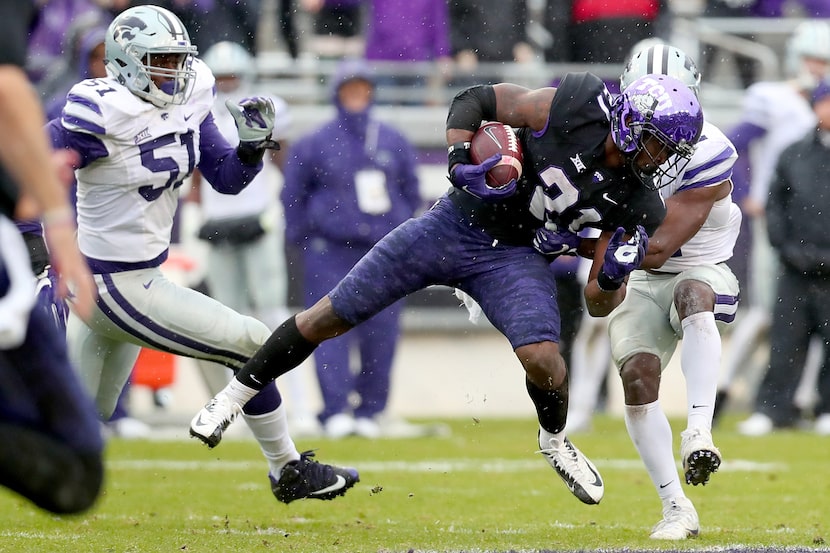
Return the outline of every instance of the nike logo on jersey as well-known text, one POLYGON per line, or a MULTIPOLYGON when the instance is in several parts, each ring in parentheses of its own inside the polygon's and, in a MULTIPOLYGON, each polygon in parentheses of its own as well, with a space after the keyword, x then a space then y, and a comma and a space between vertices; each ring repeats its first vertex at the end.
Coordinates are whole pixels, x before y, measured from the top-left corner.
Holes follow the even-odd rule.
POLYGON ((145 289, 149 289, 151 286, 153 282, 153 279, 152 279, 146 283, 144 283, 142 284, 145 289))
POLYGON ((602 194, 602 198, 608 202, 614 205, 619 205, 617 201, 616 201, 610 197, 608 192, 602 194))

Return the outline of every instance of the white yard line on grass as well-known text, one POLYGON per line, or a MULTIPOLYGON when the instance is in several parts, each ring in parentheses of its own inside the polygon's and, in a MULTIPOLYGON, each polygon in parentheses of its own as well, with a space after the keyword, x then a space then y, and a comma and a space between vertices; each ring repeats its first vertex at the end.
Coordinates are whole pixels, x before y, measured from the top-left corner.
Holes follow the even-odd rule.
MULTIPOLYGON (((468 472, 505 473, 532 470, 549 470, 548 465, 535 459, 521 460, 494 459, 483 461, 479 459, 461 459, 447 460, 437 459, 417 461, 371 461, 348 463, 366 472, 417 472, 421 473, 438 472, 468 472)), ((261 462, 216 460, 208 461, 191 461, 157 459, 153 460, 117 460, 106 463, 110 470, 142 470, 201 471, 207 470, 228 471, 260 468, 261 462)), ((781 463, 764 463, 747 460, 738 459, 724 462, 720 467, 719 472, 783 472, 789 469, 788 465, 781 463)), ((622 470, 638 469, 642 467, 641 460, 625 459, 594 459, 595 463, 599 469, 622 470)))

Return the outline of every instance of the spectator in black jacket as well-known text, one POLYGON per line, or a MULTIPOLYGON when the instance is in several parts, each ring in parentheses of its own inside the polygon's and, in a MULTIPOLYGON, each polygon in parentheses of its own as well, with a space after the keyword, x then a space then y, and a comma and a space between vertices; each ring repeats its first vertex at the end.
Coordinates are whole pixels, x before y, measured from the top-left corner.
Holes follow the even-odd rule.
POLYGON ((766 206, 769 241, 780 257, 781 264, 770 335, 770 363, 756 398, 755 411, 768 417, 774 428, 798 426, 801 413, 793 401, 811 337, 819 336, 825 344, 823 361, 818 384, 819 399, 815 409, 814 432, 830 436, 830 348, 826 344, 830 343, 830 275, 830 235, 826 230, 826 214, 830 212, 830 188, 827 176, 830 172, 830 82, 824 80, 812 93, 812 106, 818 121, 817 128, 809 132, 804 138, 785 149, 779 158, 766 206))
POLYGON ((535 53, 527 38, 528 9, 526 0, 450 0, 449 5, 450 39, 453 57, 456 64, 456 71, 454 85, 459 86, 481 83, 496 83, 504 80, 504 72, 483 71, 478 63, 495 64, 504 64, 504 62, 529 63, 535 61, 535 53))

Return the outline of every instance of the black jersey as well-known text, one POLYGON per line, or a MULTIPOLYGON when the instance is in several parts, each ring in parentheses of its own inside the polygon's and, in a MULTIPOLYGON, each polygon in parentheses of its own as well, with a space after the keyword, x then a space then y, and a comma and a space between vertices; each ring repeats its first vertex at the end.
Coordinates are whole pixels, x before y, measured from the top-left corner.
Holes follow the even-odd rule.
POLYGON ((639 223, 651 235, 665 215, 665 207, 658 192, 647 189, 628 167, 610 169, 604 166, 605 144, 609 131, 611 97, 602 80, 589 73, 569 73, 562 81, 552 102, 546 127, 535 132, 528 128, 517 129, 517 134, 524 151, 523 172, 515 194, 499 202, 487 202, 458 189, 451 190, 450 195, 454 202, 462 208, 474 224, 504 243, 530 245, 537 229, 549 221, 575 232, 587 227, 611 231, 621 226, 632 232, 639 223))

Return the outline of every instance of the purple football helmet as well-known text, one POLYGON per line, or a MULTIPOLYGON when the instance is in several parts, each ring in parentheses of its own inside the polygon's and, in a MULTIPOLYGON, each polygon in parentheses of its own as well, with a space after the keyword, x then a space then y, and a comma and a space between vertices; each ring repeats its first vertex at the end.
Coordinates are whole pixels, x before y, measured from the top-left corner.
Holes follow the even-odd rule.
POLYGON ((684 169, 693 154, 695 145, 700 137, 703 123, 702 110, 695 94, 678 79, 666 75, 648 74, 635 80, 615 99, 611 109, 611 131, 614 142, 627 157, 633 171, 647 187, 656 189, 667 184, 684 169), (640 152, 645 152, 652 161, 644 167, 635 165, 634 160, 640 152), (664 148, 656 155, 645 146, 651 140, 658 140, 664 148), (660 164, 659 159, 662 153, 668 154, 668 159, 660 164))

